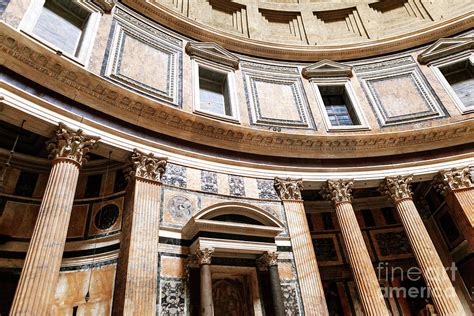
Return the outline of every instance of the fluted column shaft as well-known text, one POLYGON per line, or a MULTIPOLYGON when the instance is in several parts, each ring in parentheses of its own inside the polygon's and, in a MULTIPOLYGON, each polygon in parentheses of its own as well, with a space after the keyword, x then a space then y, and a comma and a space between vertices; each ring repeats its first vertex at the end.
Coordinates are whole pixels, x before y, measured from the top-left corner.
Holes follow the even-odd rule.
POLYGON ((380 287, 377 277, 375 272, 365 243, 352 206, 350 202, 335 203, 335 209, 344 243, 353 275, 359 294, 362 306, 366 315, 389 315, 380 287))
POLYGON ((324 293, 312 240, 301 195, 301 191, 303 190, 302 179, 279 178, 275 178, 275 188, 282 200, 287 220, 288 230, 292 246, 292 250, 294 259, 303 303, 304 311, 306 315, 319 315, 324 316, 329 315, 324 293))
POLYGON ((283 202, 288 224, 289 235, 291 240, 293 254, 297 272, 305 313, 307 315, 328 315, 327 307, 317 262, 309 229, 303 203, 302 201, 292 201, 288 200, 283 202))
POLYGON ((156 315, 156 304, 158 276, 158 257, 159 235, 160 209, 161 199, 160 195, 161 185, 160 179, 165 170, 166 158, 157 158, 150 154, 145 154, 135 150, 131 158, 134 165, 130 170, 131 177, 128 189, 122 241, 116 280, 116 289, 114 297, 113 315, 156 315))
POLYGON ((49 313, 58 279, 73 202, 79 174, 79 166, 76 162, 66 159, 61 159, 54 162, 46 187, 45 192, 29 246, 11 310, 11 315, 45 315, 49 313))
POLYGON ((465 315, 460 301, 441 261, 437 253, 433 243, 413 202, 411 199, 404 199, 397 202, 396 206, 409 240, 415 256, 431 294, 436 308, 440 315, 465 315))
POLYGON ((87 153, 95 147, 99 138, 86 135, 81 129, 74 131, 60 123, 55 135, 48 143, 49 156, 52 161, 52 168, 48 180, 22 270, 10 313, 10 315, 49 315, 57 284, 75 193, 81 165, 88 160, 87 153))

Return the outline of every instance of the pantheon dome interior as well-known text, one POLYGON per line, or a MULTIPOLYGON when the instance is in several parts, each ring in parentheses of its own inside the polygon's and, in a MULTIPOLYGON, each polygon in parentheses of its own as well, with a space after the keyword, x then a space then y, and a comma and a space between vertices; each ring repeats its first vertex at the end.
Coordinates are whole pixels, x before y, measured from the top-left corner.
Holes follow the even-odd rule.
POLYGON ((1 0, 0 11, 0 315, 87 315, 318 316, 473 315, 474 303, 474 0, 1 0))

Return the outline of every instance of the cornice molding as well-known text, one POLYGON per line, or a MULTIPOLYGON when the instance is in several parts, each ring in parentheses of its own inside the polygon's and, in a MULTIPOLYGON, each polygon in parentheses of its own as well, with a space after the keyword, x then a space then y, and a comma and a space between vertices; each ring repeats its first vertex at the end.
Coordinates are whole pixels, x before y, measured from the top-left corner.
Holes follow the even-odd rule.
POLYGON ((429 43, 443 37, 447 37, 471 28, 474 24, 474 12, 469 12, 451 19, 443 21, 415 31, 374 40, 370 40, 353 44, 339 45, 310 45, 306 46, 282 44, 257 40, 232 34, 203 24, 186 17, 178 12, 174 11, 157 1, 123 0, 122 2, 145 16, 178 32, 200 41, 216 43, 229 50, 245 54, 267 58, 304 61, 311 61, 327 59, 334 60, 349 60, 385 54, 402 50, 429 43))
POLYGON ((425 64, 431 61, 452 55, 465 50, 474 50, 474 37, 461 37, 459 38, 441 38, 418 55, 417 59, 421 64, 425 64))
POLYGON ((219 45, 209 42, 188 42, 185 48, 186 52, 191 56, 197 56, 209 60, 232 67, 233 68, 238 70, 240 59, 219 45))
POLYGON ((405 152, 415 152, 468 143, 474 139, 474 131, 472 119, 422 129, 370 134, 364 133, 317 135, 272 132, 218 121, 195 115, 134 93, 90 72, 65 58, 57 55, 52 51, 8 26, 4 22, 0 22, 0 57, 6 67, 45 87, 96 110, 132 124, 138 124, 144 128, 181 139, 190 140, 205 145, 236 151, 272 156, 318 158, 344 158, 378 156, 400 154, 400 147, 405 152))
POLYGON ((306 79, 325 77, 352 77, 352 67, 344 64, 325 59, 323 60, 303 68, 302 70, 302 74, 306 79))

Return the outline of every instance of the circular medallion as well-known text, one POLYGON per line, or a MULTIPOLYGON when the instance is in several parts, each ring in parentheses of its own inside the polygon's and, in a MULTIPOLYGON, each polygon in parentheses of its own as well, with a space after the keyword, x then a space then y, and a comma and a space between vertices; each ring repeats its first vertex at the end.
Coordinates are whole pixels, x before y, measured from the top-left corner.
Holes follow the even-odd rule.
POLYGON ((168 204, 168 208, 169 212, 174 219, 179 220, 186 220, 190 218, 192 216, 193 212, 192 202, 187 198, 183 196, 175 196, 169 200, 168 204))
POLYGON ((113 226, 116 222, 118 218, 120 212, 118 206, 114 204, 110 204, 103 206, 96 214, 94 221, 95 226, 99 229, 103 230, 108 229, 113 226))

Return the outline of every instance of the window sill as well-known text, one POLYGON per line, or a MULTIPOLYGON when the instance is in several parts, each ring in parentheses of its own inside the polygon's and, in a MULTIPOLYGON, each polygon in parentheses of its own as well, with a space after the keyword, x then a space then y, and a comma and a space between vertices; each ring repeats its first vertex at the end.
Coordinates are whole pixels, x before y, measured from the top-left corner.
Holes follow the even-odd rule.
POLYGON ((230 123, 239 124, 241 123, 239 119, 235 117, 217 114, 214 113, 201 110, 194 110, 194 113, 199 115, 222 121, 225 121, 230 123))

